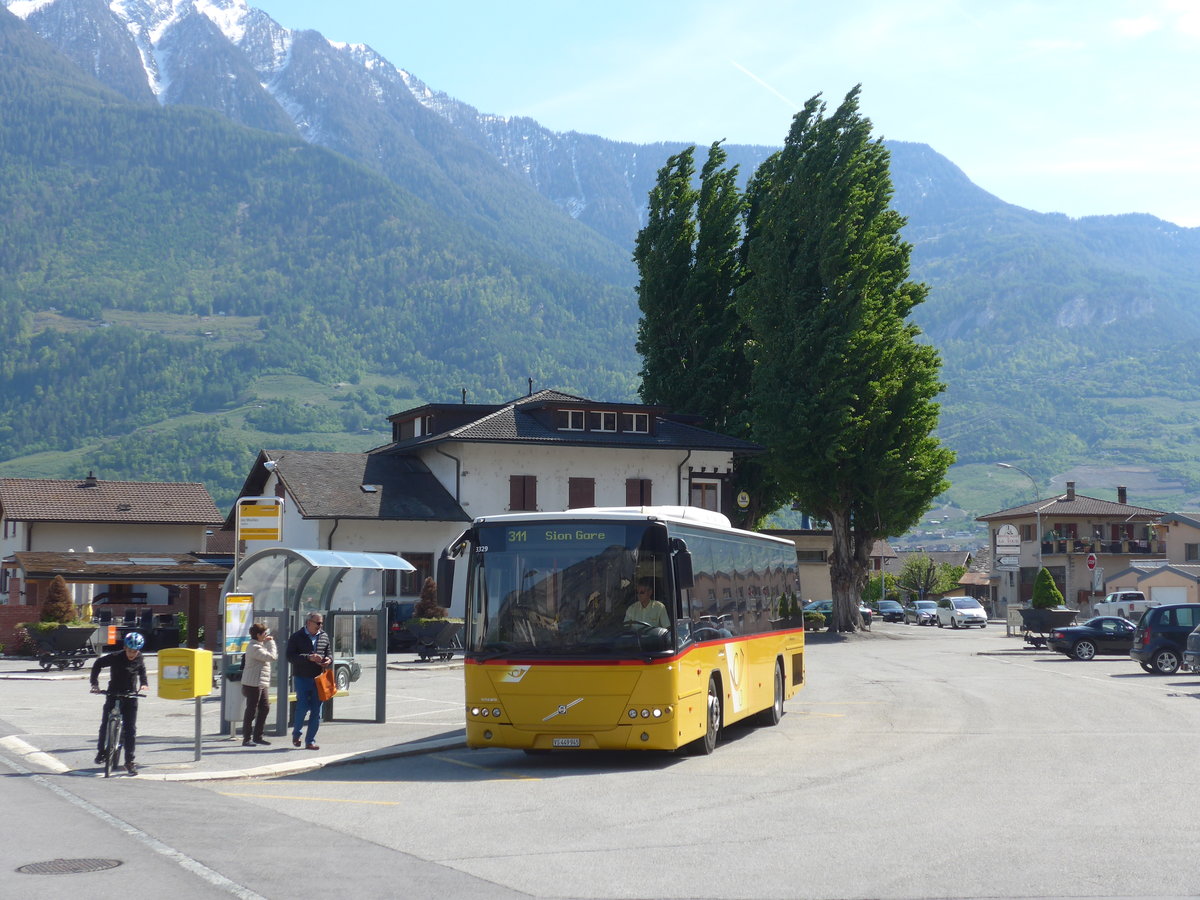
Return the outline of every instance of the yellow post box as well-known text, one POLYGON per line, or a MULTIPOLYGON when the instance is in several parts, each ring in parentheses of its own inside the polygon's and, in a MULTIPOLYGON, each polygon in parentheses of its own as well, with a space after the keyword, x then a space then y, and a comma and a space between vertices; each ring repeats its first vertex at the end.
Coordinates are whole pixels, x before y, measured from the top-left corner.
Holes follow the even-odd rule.
POLYGON ((213 653, 207 650, 187 648, 165 648, 158 651, 158 697, 168 699, 192 699, 209 695, 212 691, 213 653))

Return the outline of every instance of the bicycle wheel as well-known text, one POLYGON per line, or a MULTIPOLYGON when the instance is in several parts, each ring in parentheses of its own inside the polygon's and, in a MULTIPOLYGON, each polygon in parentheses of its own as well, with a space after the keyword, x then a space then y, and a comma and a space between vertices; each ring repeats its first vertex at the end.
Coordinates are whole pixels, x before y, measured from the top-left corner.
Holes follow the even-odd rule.
POLYGON ((104 768, 104 776, 109 778, 111 770, 118 767, 122 741, 121 736, 123 728, 122 716, 118 702, 110 713, 106 735, 106 748, 104 768))

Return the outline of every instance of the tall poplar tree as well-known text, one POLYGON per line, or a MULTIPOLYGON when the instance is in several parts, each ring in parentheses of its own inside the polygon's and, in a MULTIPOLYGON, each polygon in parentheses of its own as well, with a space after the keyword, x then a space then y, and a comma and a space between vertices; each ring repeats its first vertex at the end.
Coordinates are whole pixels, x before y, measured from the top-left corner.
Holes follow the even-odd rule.
POLYGON ((889 155, 881 140, 870 140, 871 123, 858 112, 859 87, 854 87, 833 115, 825 118, 825 104, 814 96, 795 117, 784 148, 761 165, 748 188, 749 207, 745 252, 746 277, 738 296, 738 307, 751 332, 753 364, 751 398, 756 438, 770 448, 767 463, 771 473, 803 510, 830 523, 834 541, 830 567, 834 604, 830 630, 852 630, 862 625, 856 604, 865 585, 872 542, 911 528, 948 484, 944 477, 954 457, 933 435, 938 415, 940 357, 906 318, 926 296, 927 287, 908 280, 910 247, 899 238, 904 219, 890 207, 889 155))
MULTIPOLYGON (((701 417, 706 427, 727 435, 749 440, 753 436, 748 404, 750 369, 745 347, 748 332, 735 307, 735 291, 743 276, 740 251, 743 238, 744 200, 736 185, 737 166, 726 168, 727 154, 717 142, 711 145, 697 184, 693 147, 668 158, 649 197, 648 221, 637 237, 634 256, 641 277, 637 289, 641 314, 636 348, 643 358, 641 400, 701 417)), ((738 458, 732 489, 745 490, 752 500, 749 509, 732 511, 741 525, 753 525, 780 502, 780 496, 757 458, 738 458)))
POLYGON ((692 183, 694 178, 694 146, 670 157, 659 173, 649 198, 647 225, 638 234, 633 255, 640 277, 637 289, 641 314, 635 348, 643 358, 640 392, 643 402, 663 405, 679 412, 688 411, 692 401, 690 386, 696 363, 696 354, 692 339, 696 331, 694 320, 696 311, 690 308, 690 286, 697 230, 695 209, 698 195, 692 183))

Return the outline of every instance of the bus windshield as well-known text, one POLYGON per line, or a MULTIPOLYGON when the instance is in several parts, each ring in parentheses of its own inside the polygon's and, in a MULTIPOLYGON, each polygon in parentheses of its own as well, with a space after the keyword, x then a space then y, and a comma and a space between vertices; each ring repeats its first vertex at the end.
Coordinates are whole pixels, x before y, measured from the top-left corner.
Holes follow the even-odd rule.
POLYGON ((649 522, 574 521, 482 524, 476 528, 467 580, 467 649, 478 658, 501 657, 508 655, 634 657, 673 649, 674 605, 669 594, 666 528, 649 522))

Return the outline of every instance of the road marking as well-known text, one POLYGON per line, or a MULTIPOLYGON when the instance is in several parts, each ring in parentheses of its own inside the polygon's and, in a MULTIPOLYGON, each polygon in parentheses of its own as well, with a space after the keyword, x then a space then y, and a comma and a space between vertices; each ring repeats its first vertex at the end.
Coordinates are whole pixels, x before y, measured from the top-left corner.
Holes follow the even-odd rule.
POLYGON ((29 776, 31 780, 55 793, 65 800, 123 832, 157 853, 170 859, 181 867, 216 887, 244 900, 268 900, 263 896, 244 886, 237 883, 125 821, 113 815, 39 774, 32 772, 16 761, 0 755, 0 761, 19 774, 29 776))
POLYGON ((0 739, 0 748, 6 749, 20 757, 27 762, 57 774, 64 774, 71 769, 50 755, 43 752, 16 736, 7 736, 0 739))
POLYGON ((393 806, 400 805, 401 801, 385 801, 326 798, 296 795, 285 795, 235 792, 216 792, 224 796, 267 799, 294 800, 308 802, 320 802, 393 806))
MULTIPOLYGON (((1001 656, 993 654, 978 654, 1004 664, 1059 676, 1108 684, 1120 684, 1131 687, 1145 679, 1152 682, 1157 677, 1140 671, 1130 670, 1127 674, 1133 676, 1141 676, 1130 682, 1119 682, 1116 678, 1123 678, 1127 673, 1118 673, 1115 679, 1110 670, 1103 670, 1096 674, 1091 674, 1080 667, 1091 666, 1096 662, 1123 661, 1119 655, 1089 663, 1071 660, 1063 655, 1061 659, 1053 659, 1054 669, 1046 668, 1045 663, 1051 660, 1046 657, 1024 657, 1018 658, 1001 656)), ((1171 686, 1167 684, 1158 684, 1155 689, 1162 689, 1170 696, 1171 686)), ((1178 672, 1176 677, 1188 677, 1178 672)))

